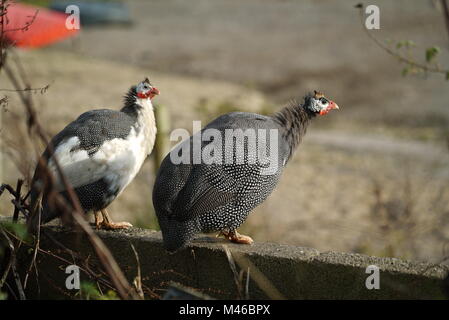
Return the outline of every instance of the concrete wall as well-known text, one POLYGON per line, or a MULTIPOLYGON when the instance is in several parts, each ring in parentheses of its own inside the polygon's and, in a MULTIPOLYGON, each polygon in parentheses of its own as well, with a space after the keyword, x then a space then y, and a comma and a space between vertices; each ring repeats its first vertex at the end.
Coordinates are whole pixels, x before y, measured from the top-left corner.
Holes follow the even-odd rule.
MULTIPOLYGON (((133 229, 125 231, 99 231, 98 234, 112 251, 114 256, 130 280, 136 275, 136 260, 130 244, 134 245, 140 258, 143 284, 157 295, 162 295, 167 285, 172 281, 198 290, 215 298, 237 298, 237 291, 235 281, 222 244, 226 244, 235 258, 238 267, 250 265, 250 274, 259 280, 257 285, 252 279, 249 285, 249 294, 251 299, 262 299, 279 296, 278 291, 283 298, 292 299, 435 299, 445 298, 442 288, 442 280, 449 270, 447 266, 405 261, 393 258, 380 258, 348 253, 320 252, 314 249, 268 243, 256 243, 251 246, 231 244, 222 240, 213 240, 206 238, 196 240, 187 248, 174 254, 169 254, 162 248, 161 233, 142 229, 133 229), (380 289, 368 290, 364 284, 369 274, 365 273, 367 265, 377 265, 380 269, 380 289)), ((45 227, 41 247, 68 260, 64 261, 47 254, 38 255, 40 294, 33 277, 28 290, 28 298, 52 298, 61 299, 68 298, 75 293, 65 289, 65 268, 69 263, 78 263, 77 252, 84 259, 88 257, 94 271, 97 262, 91 247, 84 235, 56 227, 45 227), (61 249, 62 245, 74 251, 74 255, 69 255, 61 249)), ((29 254, 24 249, 19 257, 21 273, 28 266, 29 254)), ((85 274, 81 274, 81 280, 88 280, 85 274)))

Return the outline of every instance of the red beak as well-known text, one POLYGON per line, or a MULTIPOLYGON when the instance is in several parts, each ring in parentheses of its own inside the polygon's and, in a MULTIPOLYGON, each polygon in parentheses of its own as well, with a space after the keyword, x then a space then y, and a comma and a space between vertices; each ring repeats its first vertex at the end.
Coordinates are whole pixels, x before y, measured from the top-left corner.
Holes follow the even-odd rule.
POLYGON ((151 91, 150 90, 149 95, 150 99, 151 99, 155 96, 160 94, 160 92, 157 88, 153 87, 151 91))
POLYGON ((339 106, 335 103, 336 102, 330 101, 329 105, 326 109, 319 112, 320 115, 324 115, 330 112, 330 110, 335 109, 339 110, 339 106))
POLYGON ((330 102, 330 107, 329 105, 330 109, 339 109, 339 107, 335 102, 331 101, 330 102))

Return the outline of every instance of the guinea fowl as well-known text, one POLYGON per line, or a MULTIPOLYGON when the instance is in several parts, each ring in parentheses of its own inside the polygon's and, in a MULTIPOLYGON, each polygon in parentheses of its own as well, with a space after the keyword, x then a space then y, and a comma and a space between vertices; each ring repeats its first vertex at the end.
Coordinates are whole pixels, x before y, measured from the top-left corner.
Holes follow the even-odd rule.
POLYGON ((162 233, 165 246, 168 251, 174 251, 182 247, 198 233, 218 232, 230 241, 237 243, 251 244, 253 241, 250 237, 239 234, 236 230, 245 220, 250 212, 267 198, 275 188, 284 167, 301 141, 311 120, 317 115, 324 115, 333 109, 338 109, 337 104, 325 97, 321 92, 305 95, 303 104, 292 103, 273 115, 267 116, 252 113, 236 112, 223 115, 212 121, 198 133, 183 141, 171 151, 163 161, 159 170, 153 191, 153 203, 162 233), (275 154, 269 161, 262 161, 267 152, 275 154), (179 161, 180 153, 188 156, 189 161, 179 161), (246 134, 238 145, 238 136, 242 131, 246 134), (210 155, 215 161, 205 161, 204 155, 210 155))
POLYGON ((50 204, 51 192, 55 191, 67 199, 69 194, 59 176, 54 159, 56 159, 69 184, 73 187, 82 208, 86 212, 93 211, 95 215, 95 224, 97 228, 112 229, 128 228, 132 225, 126 222, 113 223, 109 217, 106 208, 126 187, 137 174, 146 158, 152 151, 156 134, 156 127, 151 98, 159 94, 159 90, 152 86, 147 78, 136 86, 132 86, 124 98, 124 106, 120 111, 105 109, 88 111, 84 113, 53 137, 50 143, 54 151, 54 155, 50 157, 50 150, 48 146, 38 164, 31 185, 31 201, 32 215, 29 219, 29 226, 31 230, 35 230, 39 222, 45 223, 61 215, 60 210, 55 209, 54 205, 50 204), (45 165, 51 174, 51 182, 47 177, 45 165), (99 212, 103 216, 100 222, 99 212))

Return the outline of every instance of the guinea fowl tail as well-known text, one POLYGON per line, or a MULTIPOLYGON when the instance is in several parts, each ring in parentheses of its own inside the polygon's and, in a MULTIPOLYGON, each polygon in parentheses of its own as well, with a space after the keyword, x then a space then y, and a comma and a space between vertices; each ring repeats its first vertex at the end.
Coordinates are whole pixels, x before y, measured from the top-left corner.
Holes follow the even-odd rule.
POLYGON ((195 228, 195 222, 192 220, 180 221, 171 219, 165 215, 159 218, 159 222, 160 226, 162 232, 164 245, 167 251, 174 252, 184 247, 193 236, 195 228))
POLYGON ((36 234, 39 226, 43 224, 48 222, 53 219, 58 215, 56 211, 49 208, 46 204, 42 205, 42 195, 32 189, 30 196, 31 200, 30 205, 30 214, 27 221, 28 232, 32 234, 36 234))

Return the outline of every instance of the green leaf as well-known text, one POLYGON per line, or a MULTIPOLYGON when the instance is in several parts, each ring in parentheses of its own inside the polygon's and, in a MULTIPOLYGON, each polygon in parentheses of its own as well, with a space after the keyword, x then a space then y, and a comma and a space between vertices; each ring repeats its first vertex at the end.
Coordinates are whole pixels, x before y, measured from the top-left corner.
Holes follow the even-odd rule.
POLYGON ((0 291, 0 300, 7 300, 8 295, 7 294, 7 293, 0 291))
POLYGON ((439 47, 431 47, 427 49, 425 54, 426 60, 428 63, 432 61, 437 55, 440 51, 439 47))
POLYGON ((446 72, 445 79, 448 80, 449 80, 449 72, 446 72))
POLYGON ((118 300, 117 294, 113 291, 112 290, 108 290, 105 295, 102 296, 98 299, 103 300, 118 300))
POLYGON ((117 300, 118 298, 115 292, 111 290, 107 290, 106 294, 101 294, 97 287, 94 283, 86 281, 82 281, 84 282, 81 282, 81 295, 82 299, 89 300, 117 300))
POLYGON ((11 222, 3 222, 0 226, 13 233, 21 240, 26 240, 27 238, 27 229, 26 225, 22 224, 15 223, 11 222))
POLYGON ((409 74, 410 70, 410 67, 404 67, 401 73, 401 75, 405 77, 405 76, 409 74))
POLYGON ((416 46, 415 42, 411 40, 406 40, 405 42, 405 46, 408 48, 416 46))

